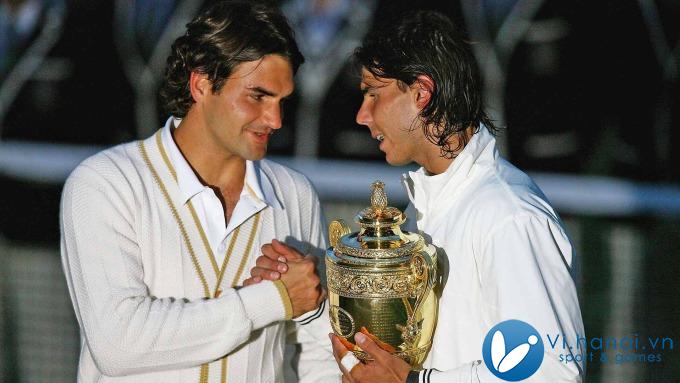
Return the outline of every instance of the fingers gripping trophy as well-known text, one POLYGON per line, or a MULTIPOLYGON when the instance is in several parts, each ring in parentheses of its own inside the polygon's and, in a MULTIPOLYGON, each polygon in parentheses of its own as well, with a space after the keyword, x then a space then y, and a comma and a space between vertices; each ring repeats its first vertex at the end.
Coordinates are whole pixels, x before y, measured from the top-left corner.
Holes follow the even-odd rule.
POLYGON ((383 182, 377 181, 372 184, 371 205, 360 212, 355 219, 360 226, 360 232, 352 232, 349 226, 342 220, 333 221, 329 227, 330 248, 326 252, 327 277, 330 303, 330 320, 334 332, 361 361, 371 360, 368 354, 355 344, 354 335, 360 332, 372 339, 383 349, 405 360, 414 368, 420 368, 430 348, 437 319, 438 301, 434 288, 437 280, 436 251, 432 245, 426 245, 421 235, 400 230, 400 225, 404 223, 406 215, 396 207, 389 207, 383 182))

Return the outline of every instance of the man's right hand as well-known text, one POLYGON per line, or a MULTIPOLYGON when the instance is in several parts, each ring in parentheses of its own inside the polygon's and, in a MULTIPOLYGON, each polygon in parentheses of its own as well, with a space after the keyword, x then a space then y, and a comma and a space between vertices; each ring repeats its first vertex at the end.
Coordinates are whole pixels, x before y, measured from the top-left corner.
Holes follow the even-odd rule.
POLYGON ((321 286, 320 279, 316 272, 316 257, 312 255, 308 255, 299 260, 293 260, 288 262, 288 271, 282 274, 280 278, 286 287, 293 309, 293 317, 299 316, 305 313, 316 309, 325 298, 325 292, 321 286))
POLYGON ((272 280, 281 279, 287 290, 293 309, 293 318, 317 308, 325 297, 325 292, 320 283, 320 279, 316 271, 317 256, 309 255, 305 256, 293 248, 277 240, 273 240, 271 244, 263 245, 262 250, 263 255, 258 258, 255 266, 251 271, 251 277, 244 281, 244 286, 260 282, 263 279, 272 280))

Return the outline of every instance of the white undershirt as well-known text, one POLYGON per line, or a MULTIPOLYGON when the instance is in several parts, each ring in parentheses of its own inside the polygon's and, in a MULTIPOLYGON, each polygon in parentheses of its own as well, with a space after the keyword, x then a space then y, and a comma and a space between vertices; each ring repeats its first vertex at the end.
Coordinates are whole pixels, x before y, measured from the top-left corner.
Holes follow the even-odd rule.
MULTIPOLYGON (((273 198, 267 198, 260 187, 252 161, 246 161, 246 170, 243 189, 232 213, 230 220, 227 224, 222 204, 214 190, 202 184, 177 146, 172 136, 171 130, 177 127, 182 120, 170 117, 162 131, 163 144, 167 149, 172 163, 176 170, 178 184, 185 204, 191 201, 201 224, 206 234, 217 263, 221 264, 224 259, 230 235, 233 231, 256 213, 264 209, 273 198)), ((255 244, 254 249, 259 249, 259 245, 255 244)))

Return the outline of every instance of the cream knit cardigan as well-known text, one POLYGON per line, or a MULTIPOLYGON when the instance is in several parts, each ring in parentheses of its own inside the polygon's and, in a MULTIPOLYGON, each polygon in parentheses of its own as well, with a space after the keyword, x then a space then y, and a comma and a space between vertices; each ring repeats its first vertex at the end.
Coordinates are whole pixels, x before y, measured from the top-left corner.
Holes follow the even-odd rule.
MULTIPOLYGON (((333 358, 327 334, 331 332, 326 304, 316 311, 290 322, 290 301, 281 283, 264 282, 249 287, 231 288, 229 280, 222 283, 219 298, 213 298, 217 279, 202 242, 200 229, 195 223, 187 206, 183 205, 173 171, 158 134, 143 141, 121 145, 92 156, 77 167, 66 182, 61 202, 61 253, 69 290, 81 331, 81 352, 78 373, 78 382, 283 382, 283 356, 286 339, 300 345, 295 367, 302 382, 339 381, 339 372, 333 358)), ((255 164, 261 183, 275 191, 279 204, 261 210, 257 243, 265 244, 275 238, 291 243, 304 253, 325 248, 319 203, 316 193, 305 177, 279 164, 262 159, 255 164)), ((243 281, 254 264, 255 249, 244 265, 243 281)), ((253 227, 250 218, 241 227, 253 227)))

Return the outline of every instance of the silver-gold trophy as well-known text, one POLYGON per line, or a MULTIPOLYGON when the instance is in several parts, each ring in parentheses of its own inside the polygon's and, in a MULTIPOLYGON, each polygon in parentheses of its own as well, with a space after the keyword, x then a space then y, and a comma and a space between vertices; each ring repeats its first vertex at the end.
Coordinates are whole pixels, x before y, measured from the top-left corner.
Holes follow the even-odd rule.
POLYGON ((327 277, 330 303, 330 319, 333 330, 360 360, 370 360, 369 356, 355 344, 354 335, 361 331, 384 349, 403 359, 415 368, 420 368, 430 348, 437 319, 438 300, 433 289, 437 280, 436 253, 433 246, 426 245, 421 235, 400 230, 400 225, 404 223, 406 215, 396 207, 389 207, 383 183, 376 180, 372 185, 371 206, 362 210, 355 219, 360 226, 360 232, 354 232, 341 220, 333 221, 329 227, 330 248, 326 252, 327 277))

